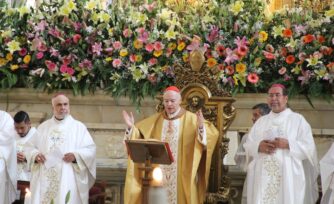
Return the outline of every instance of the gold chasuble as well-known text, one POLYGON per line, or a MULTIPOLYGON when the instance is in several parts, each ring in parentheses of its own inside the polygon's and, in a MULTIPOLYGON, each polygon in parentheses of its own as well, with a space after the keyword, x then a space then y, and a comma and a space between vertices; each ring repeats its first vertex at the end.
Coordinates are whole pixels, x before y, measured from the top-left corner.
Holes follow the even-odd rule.
MULTIPOLYGON (((207 145, 205 147, 198 139, 199 132, 197 124, 197 116, 193 113, 182 109, 178 116, 170 120, 174 121, 178 121, 178 138, 176 162, 177 170, 177 189, 173 189, 177 192, 177 204, 200 204, 204 202, 205 196, 210 170, 211 159, 216 143, 218 139, 219 133, 215 126, 207 121, 204 124, 205 128, 207 145)), ((164 122, 169 121, 168 120, 164 113, 157 113, 137 123, 133 128, 131 138, 136 139, 142 138, 145 139, 154 139, 161 140, 162 136, 164 122)), ((143 172, 138 168, 140 164, 134 164, 129 158, 128 163, 125 186, 124 198, 125 204, 141 204, 141 192, 143 172)))

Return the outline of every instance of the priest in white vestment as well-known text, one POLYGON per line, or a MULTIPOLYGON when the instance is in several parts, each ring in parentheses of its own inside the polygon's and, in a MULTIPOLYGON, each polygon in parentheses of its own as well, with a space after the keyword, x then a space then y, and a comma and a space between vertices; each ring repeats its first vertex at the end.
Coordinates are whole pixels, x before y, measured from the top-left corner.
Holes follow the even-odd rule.
POLYGON ((31 123, 29 115, 24 111, 18 111, 14 116, 14 124, 16 132, 16 139, 17 161, 17 178, 18 182, 23 181, 30 181, 30 169, 28 168, 26 156, 24 151, 24 147, 27 141, 34 135, 36 131, 36 127, 31 127, 31 123))
MULTIPOLYGON (((182 100, 179 88, 172 86, 166 89, 163 96, 164 111, 161 113, 157 113, 135 124, 133 115, 123 111, 123 117, 128 128, 126 132, 127 139, 155 139, 168 142, 175 162, 170 165, 160 165, 163 173, 163 184, 167 191, 168 200, 168 204, 200 204, 204 202, 207 184, 210 171, 211 157, 215 147, 218 137, 218 131, 212 124, 205 120, 200 110, 195 114, 185 110, 179 106, 182 100)), ((129 160, 127 171, 124 195, 124 204, 138 204, 142 203, 142 188, 141 178, 142 172, 138 167, 140 166, 129 160)))
POLYGON ((68 204, 87 204, 89 197, 89 189, 94 184, 96 177, 96 146, 92 138, 84 124, 76 120, 70 115, 69 100, 64 94, 58 94, 52 98, 53 116, 52 118, 44 122, 37 128, 37 132, 28 142, 26 146, 29 153, 28 162, 31 168, 31 174, 32 174, 30 186, 31 190, 31 203, 38 204, 48 204, 52 203, 59 204, 65 203, 65 199, 69 196, 68 204))
MULTIPOLYGON (((246 154, 243 145, 246 141, 248 136, 247 132, 242 138, 239 145, 236 153, 234 159, 236 163, 239 167, 242 170, 247 172, 247 167, 249 163, 250 161, 251 163, 251 158, 246 158, 246 154)), ((253 124, 262 116, 268 114, 271 110, 268 105, 269 104, 263 103, 259 103, 252 107, 252 120, 253 124)), ((242 204, 246 204, 247 202, 247 175, 246 175, 242 192, 241 203, 242 204)))
POLYGON ((333 204, 334 202, 334 143, 333 143, 330 148, 320 161, 320 170, 321 174, 322 190, 323 195, 322 197, 321 204, 333 204))
POLYGON ((248 166, 247 183, 247 204, 314 204, 318 197, 318 188, 317 179, 319 172, 316 149, 311 128, 303 116, 292 111, 287 107, 288 95, 285 86, 281 84, 273 84, 269 90, 268 104, 272 110, 269 114, 259 118, 252 128, 244 145, 247 156, 254 158, 248 166))
POLYGON ((0 110, 0 204, 10 204, 14 201, 16 197, 16 188, 17 184, 16 175, 16 165, 17 167, 16 155, 15 138, 14 123, 12 117, 6 112, 0 110))

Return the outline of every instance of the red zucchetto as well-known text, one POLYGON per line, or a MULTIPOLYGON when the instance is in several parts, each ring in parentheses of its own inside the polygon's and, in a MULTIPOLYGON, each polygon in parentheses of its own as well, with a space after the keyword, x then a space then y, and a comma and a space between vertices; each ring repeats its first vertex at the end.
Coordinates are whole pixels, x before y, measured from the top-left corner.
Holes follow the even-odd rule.
POLYGON ((165 92, 170 91, 174 91, 175 92, 180 93, 180 90, 175 86, 171 86, 167 87, 164 91, 165 92))

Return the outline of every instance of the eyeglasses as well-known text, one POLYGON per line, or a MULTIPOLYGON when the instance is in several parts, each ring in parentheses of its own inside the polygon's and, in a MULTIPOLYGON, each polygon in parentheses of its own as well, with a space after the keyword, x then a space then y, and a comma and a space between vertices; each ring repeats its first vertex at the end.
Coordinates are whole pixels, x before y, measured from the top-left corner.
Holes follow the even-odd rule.
POLYGON ((278 93, 270 93, 269 96, 269 98, 273 98, 276 97, 277 98, 283 96, 282 94, 278 93))

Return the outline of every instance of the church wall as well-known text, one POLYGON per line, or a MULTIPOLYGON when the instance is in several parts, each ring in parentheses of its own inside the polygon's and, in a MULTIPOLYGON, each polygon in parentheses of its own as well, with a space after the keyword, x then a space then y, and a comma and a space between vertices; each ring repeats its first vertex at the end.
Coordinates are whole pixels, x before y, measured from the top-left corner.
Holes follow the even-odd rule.
MULTIPOLYGON (((154 99, 144 99, 139 113, 127 98, 122 98, 115 100, 110 96, 98 91, 95 95, 79 96, 73 96, 71 91, 62 91, 69 96, 70 102, 71 114, 77 119, 85 123, 93 137, 97 145, 97 179, 107 181, 108 185, 107 193, 110 203, 122 203, 122 194, 126 165, 126 152, 123 145, 124 127, 122 116, 122 110, 133 111, 136 122, 154 113, 156 102, 154 99)), ((319 158, 326 152, 334 138, 334 125, 333 121, 334 111, 334 103, 329 103, 319 100, 313 100, 315 108, 313 109, 307 101, 303 97, 300 97, 289 100, 289 104, 292 109, 302 114, 311 125, 317 146, 319 158)), ((0 94, 0 109, 10 112, 12 115, 19 110, 24 110, 29 113, 35 125, 36 125, 52 116, 51 101, 52 95, 44 93, 38 92, 32 89, 13 89, 9 91, 2 91, 0 94)), ((261 102, 266 102, 266 94, 242 94, 234 97, 236 101, 234 104, 237 114, 229 130, 231 132, 236 132, 236 134, 230 134, 237 138, 232 138, 229 149, 231 155, 227 158, 233 158, 233 150, 237 147, 240 135, 248 131, 252 124, 251 119, 252 106, 261 102)), ((231 164, 229 173, 232 178, 232 184, 235 203, 238 203, 243 183, 244 173, 233 165, 233 161, 226 161, 231 164)))

